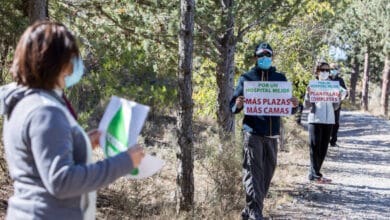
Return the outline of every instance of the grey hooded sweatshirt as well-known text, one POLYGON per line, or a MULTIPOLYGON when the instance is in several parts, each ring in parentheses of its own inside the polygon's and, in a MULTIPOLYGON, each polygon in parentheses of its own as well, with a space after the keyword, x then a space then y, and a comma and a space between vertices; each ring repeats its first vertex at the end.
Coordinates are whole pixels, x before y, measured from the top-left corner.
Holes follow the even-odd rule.
POLYGON ((89 139, 83 130, 73 118, 65 106, 64 102, 58 93, 51 91, 21 87, 12 83, 0 88, 0 114, 4 115, 3 137, 7 162, 10 174, 14 184, 14 194, 9 200, 6 218, 11 220, 24 219, 54 219, 58 220, 65 219, 94 219, 96 200, 94 191, 109 184, 118 178, 131 172, 133 166, 130 156, 125 152, 121 153, 116 156, 95 163, 91 162, 91 147, 89 139))

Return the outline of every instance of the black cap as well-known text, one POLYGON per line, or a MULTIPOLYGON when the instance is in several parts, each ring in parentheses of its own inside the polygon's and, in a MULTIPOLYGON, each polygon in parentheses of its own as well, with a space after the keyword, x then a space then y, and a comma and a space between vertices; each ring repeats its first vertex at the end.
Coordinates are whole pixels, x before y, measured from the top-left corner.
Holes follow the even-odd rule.
POLYGON ((273 54, 273 51, 271 47, 268 43, 261 43, 257 45, 254 52, 254 56, 257 56, 265 51, 270 53, 273 54))

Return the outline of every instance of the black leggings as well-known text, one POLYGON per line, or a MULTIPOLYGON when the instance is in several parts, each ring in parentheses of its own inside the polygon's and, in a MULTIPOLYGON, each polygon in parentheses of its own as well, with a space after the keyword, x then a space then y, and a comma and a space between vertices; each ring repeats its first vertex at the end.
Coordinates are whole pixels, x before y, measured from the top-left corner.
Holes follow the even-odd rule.
POLYGON ((320 171, 323 163, 326 156, 330 138, 331 131, 333 124, 309 124, 308 127, 309 132, 310 150, 310 170, 309 179, 312 180, 322 177, 322 175, 320 171))
POLYGON ((335 111, 335 123, 332 128, 330 144, 335 145, 337 141, 337 134, 339 129, 339 125, 340 113, 341 108, 339 108, 339 109, 335 111))

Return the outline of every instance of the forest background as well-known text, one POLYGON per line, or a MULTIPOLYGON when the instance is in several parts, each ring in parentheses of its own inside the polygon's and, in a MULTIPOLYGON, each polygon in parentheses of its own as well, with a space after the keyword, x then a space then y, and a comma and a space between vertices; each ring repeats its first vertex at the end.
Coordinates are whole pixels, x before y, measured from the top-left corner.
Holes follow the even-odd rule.
MULTIPOLYGON (((230 113, 228 104, 231 98, 236 79, 254 65, 253 54, 255 46, 260 42, 270 42, 275 54, 273 65, 293 83, 295 96, 301 100, 309 80, 313 78, 313 68, 318 60, 324 59, 330 62, 338 62, 342 67, 341 72, 350 92, 349 99, 343 104, 346 108, 367 111, 388 119, 390 31, 390 3, 386 0, 333 0, 327 1, 305 0, 272 0, 258 1, 246 0, 196 1, 136 0, 132 1, 118 0, 111 1, 97 0, 84 1, 66 0, 1 0, 0 17, 0 85, 12 81, 9 71, 15 46, 21 34, 28 25, 39 19, 47 19, 64 23, 78 38, 87 72, 81 83, 66 91, 80 115, 79 121, 87 131, 97 126, 110 97, 115 95, 151 106, 151 110, 140 141, 145 144, 147 150, 167 160, 167 165, 161 173, 149 179, 135 182, 122 179, 101 191, 98 202, 100 216, 105 217, 119 213, 128 217, 165 216, 183 216, 182 211, 191 216, 216 216, 237 215, 244 200, 241 185, 241 167, 240 122, 242 115, 235 117, 230 113)), ((290 151, 306 147, 305 137, 295 131, 294 117, 284 118, 285 126, 281 140, 282 148, 290 151)), ((1 145, 0 165, 3 183, 10 183, 1 145)), ((273 195, 279 199, 285 195, 273 195)))

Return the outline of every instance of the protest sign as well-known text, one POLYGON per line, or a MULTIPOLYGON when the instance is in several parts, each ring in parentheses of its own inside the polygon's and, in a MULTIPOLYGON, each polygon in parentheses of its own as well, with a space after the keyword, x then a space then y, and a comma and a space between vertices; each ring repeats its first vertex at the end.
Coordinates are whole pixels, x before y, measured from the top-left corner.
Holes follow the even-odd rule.
POLYGON ((244 111, 245 115, 259 115, 282 116, 291 115, 292 101, 291 103, 292 93, 292 87, 291 82, 267 81, 244 81, 244 95, 245 99, 244 106, 244 111))
POLYGON ((309 94, 310 100, 310 102, 339 102, 340 100, 340 88, 341 88, 338 81, 327 81, 311 80, 309 83, 310 90, 309 94))
MULTIPOLYGON (((149 111, 149 107, 135 102, 126 100, 115 96, 113 96, 110 101, 100 122, 99 129, 102 133, 100 140, 100 144, 106 157, 111 157, 122 152, 127 150, 128 148, 136 145, 138 137, 142 129, 145 120, 149 111)), ((128 177, 138 179, 147 177, 152 175, 162 168, 164 161, 155 157, 148 155, 146 155, 141 162, 140 166, 131 173, 128 177)))
POLYGON ((346 97, 348 93, 347 90, 340 86, 341 99, 342 101, 345 100, 346 97))

